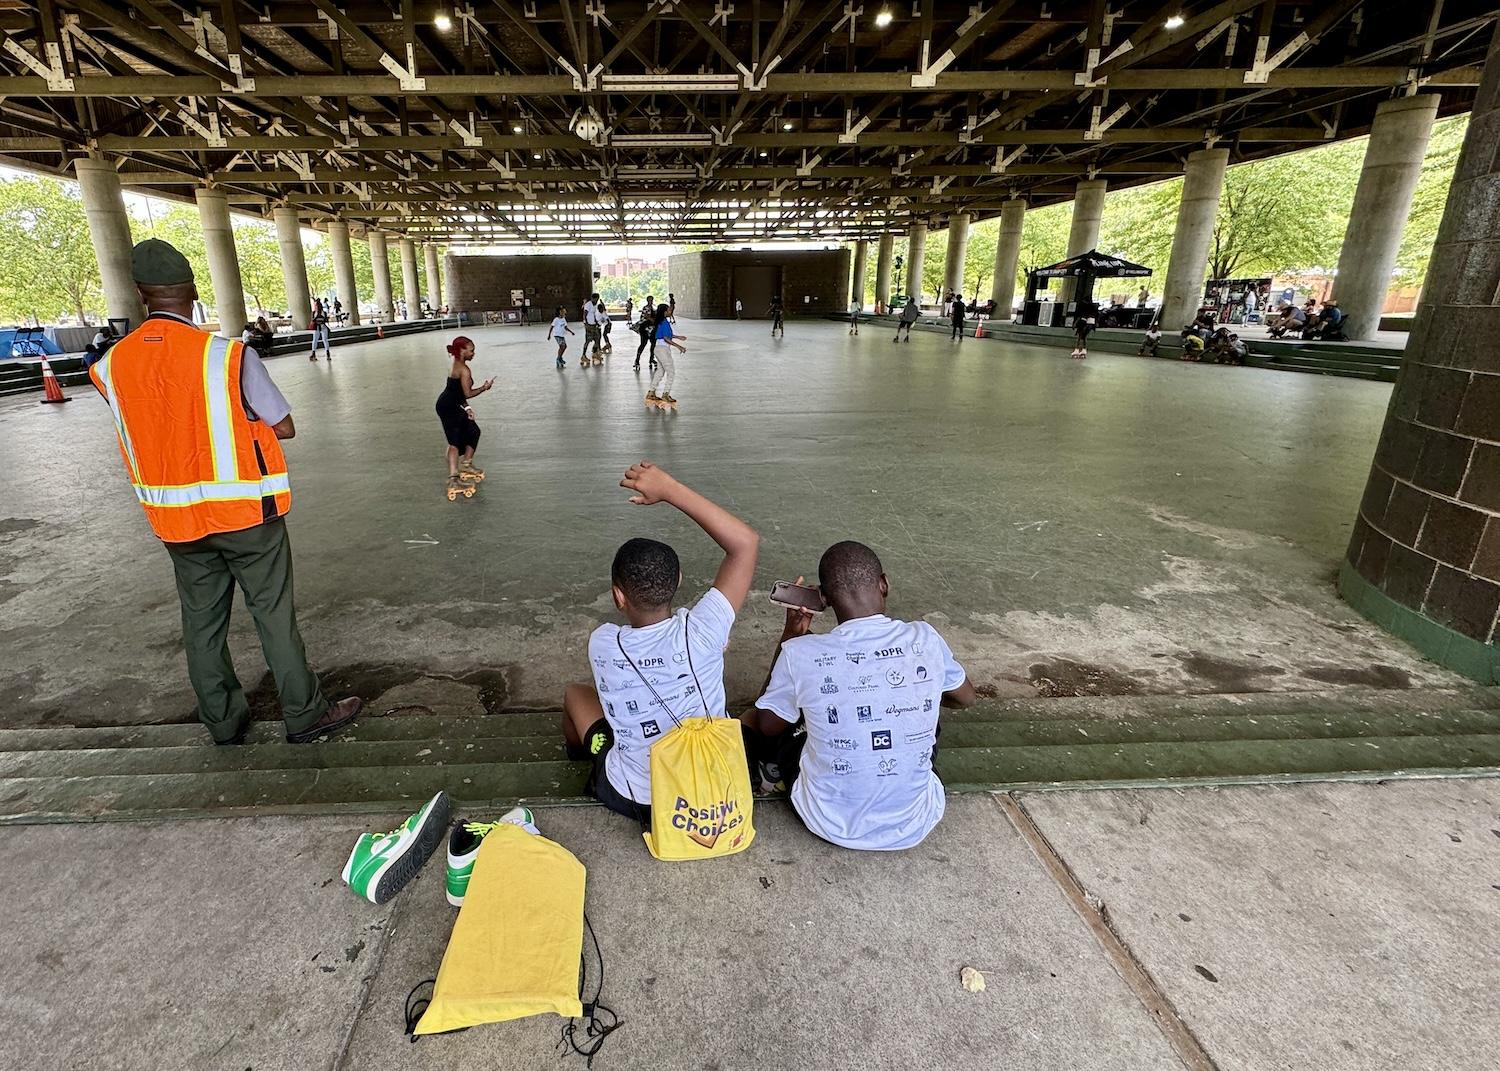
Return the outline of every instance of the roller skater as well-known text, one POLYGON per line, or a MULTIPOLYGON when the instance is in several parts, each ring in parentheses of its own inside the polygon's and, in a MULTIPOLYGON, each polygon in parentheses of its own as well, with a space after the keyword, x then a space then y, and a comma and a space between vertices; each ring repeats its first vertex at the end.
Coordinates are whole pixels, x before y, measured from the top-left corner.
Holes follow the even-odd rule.
POLYGON ((481 433, 468 400, 490 390, 494 382, 493 376, 478 387, 474 387, 469 363, 475 354, 475 346, 469 338, 460 335, 446 347, 452 359, 449 375, 435 406, 447 441, 448 478, 446 488, 447 497, 451 502, 460 494, 467 498, 473 496, 477 483, 485 478, 484 471, 474 466, 473 458, 481 433))
POLYGON ((917 299, 913 296, 908 296, 906 305, 902 309, 897 325, 893 342, 901 342, 904 330, 906 343, 910 342, 910 332, 912 325, 920 319, 921 311, 917 299))
POLYGON ((779 294, 772 297, 768 310, 768 314, 772 320, 771 334, 773 338, 777 337, 778 331, 784 339, 784 306, 782 298, 779 294))
POLYGON ((654 295, 648 294, 635 325, 635 329, 640 339, 633 369, 638 372, 640 368, 640 359, 647 346, 650 345, 650 368, 654 373, 657 363, 655 349, 656 344, 654 295))
POLYGON ((309 326, 312 332, 311 347, 309 360, 314 362, 318 361, 317 350, 321 343, 326 357, 331 360, 330 332, 329 327, 329 314, 321 298, 313 300, 312 317, 309 326))
POLYGON ((668 306, 660 305, 657 310, 656 339, 666 344, 666 348, 658 359, 658 367, 652 378, 651 386, 645 397, 646 406, 676 409, 677 401, 670 392, 675 376, 675 360, 672 349, 685 353, 686 349, 676 339, 684 336, 676 336, 671 325, 668 306))
POLYGON ((1075 320, 1075 347, 1070 356, 1075 359, 1087 359, 1086 339, 1095 326, 1095 321, 1093 317, 1080 311, 1075 320))
MULTIPOLYGON (((549 325, 547 337, 550 341, 555 339, 557 345, 556 364, 559 369, 565 368, 564 354, 567 347, 567 341, 563 333, 574 334, 566 321, 564 306, 557 306, 554 318, 549 325)), ((588 365, 587 357, 582 364, 588 365)))

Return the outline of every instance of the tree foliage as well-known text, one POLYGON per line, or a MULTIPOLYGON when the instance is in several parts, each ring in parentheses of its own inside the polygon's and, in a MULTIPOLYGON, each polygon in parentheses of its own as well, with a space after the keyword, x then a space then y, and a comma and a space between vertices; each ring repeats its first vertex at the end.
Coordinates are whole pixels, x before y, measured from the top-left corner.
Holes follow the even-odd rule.
POLYGON ((100 277, 77 185, 42 177, 22 177, 0 182, 0 240, 5 248, 0 260, 0 315, 9 320, 48 323, 67 313, 84 322, 104 316, 105 309, 100 277))

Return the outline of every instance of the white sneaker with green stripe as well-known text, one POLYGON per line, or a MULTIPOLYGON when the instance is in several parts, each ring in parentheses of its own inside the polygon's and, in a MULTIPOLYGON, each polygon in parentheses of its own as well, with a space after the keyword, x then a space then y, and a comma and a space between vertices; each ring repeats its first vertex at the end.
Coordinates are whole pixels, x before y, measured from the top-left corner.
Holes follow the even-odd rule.
POLYGON ((427 804, 394 830, 385 834, 361 833, 342 873, 342 878, 352 891, 375 904, 384 904, 411 881, 440 842, 449 820, 451 806, 447 793, 440 791, 427 804))
POLYGON ((448 902, 455 907, 462 907, 481 843, 485 836, 500 824, 511 824, 524 829, 534 835, 540 835, 532 811, 523 807, 517 807, 503 815, 495 823, 463 822, 455 824, 449 839, 446 876, 446 894, 448 902))

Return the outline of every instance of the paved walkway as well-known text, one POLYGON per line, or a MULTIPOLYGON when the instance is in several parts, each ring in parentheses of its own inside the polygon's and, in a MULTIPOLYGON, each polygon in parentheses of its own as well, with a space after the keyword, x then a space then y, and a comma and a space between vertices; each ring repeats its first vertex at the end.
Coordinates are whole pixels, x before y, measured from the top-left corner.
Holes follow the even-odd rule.
MULTIPOLYGON (((976 1069, 1316 1068, 1320 1071, 1414 1071, 1488 1066, 1500 1041, 1492 1003, 1500 977, 1500 781, 1451 780, 1386 784, 955 796, 943 825, 919 848, 897 856, 844 852, 809 837, 782 803, 759 807, 757 845, 733 859, 692 866, 653 863, 632 826, 595 808, 543 809, 538 824, 589 866, 588 909, 606 958, 605 1000, 625 1021, 593 1065, 598 1071, 766 1068, 976 1069), (972 995, 958 984, 964 965, 984 971, 987 991, 972 995)), ((384 909, 353 898, 336 878, 360 820, 341 817, 0 828, 8 881, 0 919, 9 944, 0 1010, 8 1068, 41 1069, 533 1069, 556 1064, 559 1019, 544 1017, 409 1043, 402 1036, 405 995, 436 971, 455 914, 443 901, 441 857, 384 909)))

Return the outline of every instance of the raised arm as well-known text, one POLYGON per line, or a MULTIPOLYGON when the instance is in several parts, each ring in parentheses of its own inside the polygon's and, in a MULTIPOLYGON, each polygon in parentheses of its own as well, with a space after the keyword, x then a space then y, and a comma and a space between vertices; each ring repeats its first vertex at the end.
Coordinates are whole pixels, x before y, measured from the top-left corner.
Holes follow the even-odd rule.
POLYGON ((620 485, 634 492, 630 500, 633 504, 646 505, 667 502, 682 511, 703 529, 725 552, 725 556, 712 585, 726 598, 737 613, 748 595, 758 557, 759 536, 748 524, 674 478, 664 470, 647 461, 641 461, 627 471, 620 485))

